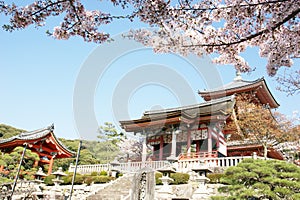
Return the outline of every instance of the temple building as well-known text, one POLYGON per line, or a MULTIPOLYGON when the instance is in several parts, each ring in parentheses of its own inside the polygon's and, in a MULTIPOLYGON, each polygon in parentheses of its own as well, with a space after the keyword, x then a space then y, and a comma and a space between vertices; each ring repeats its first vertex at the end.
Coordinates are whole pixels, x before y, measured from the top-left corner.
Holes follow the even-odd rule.
MULTIPOLYGON (((27 145, 27 148, 39 155, 40 159, 39 161, 35 163, 35 166, 41 166, 47 164, 49 165, 48 171, 48 175, 52 173, 52 169, 54 161, 54 159, 65 158, 69 158, 75 155, 75 152, 71 151, 60 142, 57 138, 54 133, 54 124, 45 128, 40 129, 28 132, 21 133, 18 135, 6 139, 0 140, 0 151, 6 153, 10 153, 15 147, 27 145)), ((3 165, 0 169, 3 170, 3 165)))
MULTIPOLYGON (((138 133, 145 137, 145 145, 152 146, 153 152, 151 158, 153 160, 177 160, 206 157, 248 156, 255 152, 259 155, 262 155, 262 145, 254 141, 241 141, 239 137, 234 141, 236 129, 228 129, 227 125, 233 122, 233 116, 237 107, 236 100, 238 95, 248 95, 247 97, 251 98, 253 102, 263 105, 267 105, 269 109, 277 108, 279 105, 268 88, 264 78, 253 81, 244 81, 241 77, 239 73, 231 83, 215 89, 197 92, 204 99, 204 103, 180 107, 160 110, 146 111, 140 119, 120 121, 121 127, 127 132, 131 132, 138 133)), ((268 156, 278 159, 283 159, 282 154, 273 149, 269 149, 268 156)))

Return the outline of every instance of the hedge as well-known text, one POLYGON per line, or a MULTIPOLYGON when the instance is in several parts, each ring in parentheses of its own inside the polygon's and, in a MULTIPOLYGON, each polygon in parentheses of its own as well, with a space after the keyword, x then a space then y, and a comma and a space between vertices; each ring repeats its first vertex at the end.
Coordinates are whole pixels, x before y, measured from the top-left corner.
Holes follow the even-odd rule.
POLYGON ((175 180, 169 184, 177 185, 182 184, 187 184, 190 176, 188 175, 190 174, 184 173, 173 173, 169 176, 173 179, 175 180))
POLYGON ((53 182, 52 179, 55 179, 56 176, 54 175, 47 175, 49 176, 45 177, 44 182, 45 184, 50 186, 55 184, 53 182))
POLYGON ((162 173, 158 172, 157 173, 156 171, 155 176, 156 185, 162 185, 162 181, 159 179, 162 177, 162 173))
POLYGON ((207 177, 208 179, 209 177, 210 181, 209 183, 214 183, 212 184, 216 183, 220 183, 221 178, 225 176, 224 175, 223 173, 210 173, 212 174, 208 174, 207 177))
MULTIPOLYGON (((76 174, 76 177, 74 183, 76 185, 80 185, 85 183, 85 184, 89 185, 92 183, 105 183, 110 182, 110 181, 115 179, 116 178, 105 176, 98 176, 86 175, 76 174)), ((62 177, 63 183, 60 184, 62 185, 69 185, 73 182, 72 181, 73 174, 71 173, 66 176, 62 177)), ((45 178, 44 183, 47 185, 54 185, 53 181, 51 180, 55 178, 55 176, 54 175, 50 175, 45 178)))
POLYGON ((107 176, 109 174, 105 171, 101 171, 100 174, 100 176, 107 176))
MULTIPOLYGON (((171 173, 170 178, 172 178, 174 181, 169 184, 176 185, 183 184, 187 184, 189 179, 189 174, 185 173, 171 173)), ((162 177, 162 173, 158 172, 156 174, 155 172, 155 177, 156 185, 162 185, 162 182, 160 178, 162 177)))
POLYGON ((110 182, 110 181, 115 179, 115 178, 107 176, 96 176, 94 180, 94 183, 105 183, 110 182))

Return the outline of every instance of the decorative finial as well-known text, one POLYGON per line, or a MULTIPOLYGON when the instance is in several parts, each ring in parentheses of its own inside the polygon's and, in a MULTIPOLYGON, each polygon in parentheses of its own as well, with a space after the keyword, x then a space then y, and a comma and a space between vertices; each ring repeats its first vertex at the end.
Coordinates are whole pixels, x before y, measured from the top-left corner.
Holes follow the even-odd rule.
POLYGON ((242 80, 241 73, 239 69, 237 69, 236 72, 236 78, 235 76, 234 81, 238 81, 242 80))
POLYGON ((53 123, 47 128, 51 131, 54 131, 54 123, 53 123))

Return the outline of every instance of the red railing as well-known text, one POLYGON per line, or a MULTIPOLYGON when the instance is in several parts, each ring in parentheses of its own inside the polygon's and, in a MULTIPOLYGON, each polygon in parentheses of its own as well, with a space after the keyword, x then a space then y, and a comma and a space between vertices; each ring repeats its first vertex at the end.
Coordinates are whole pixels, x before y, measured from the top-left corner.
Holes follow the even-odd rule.
POLYGON ((195 159, 206 158, 216 158, 218 157, 218 153, 217 151, 214 151, 210 152, 199 152, 195 153, 197 152, 185 153, 181 153, 179 156, 179 160, 195 159))

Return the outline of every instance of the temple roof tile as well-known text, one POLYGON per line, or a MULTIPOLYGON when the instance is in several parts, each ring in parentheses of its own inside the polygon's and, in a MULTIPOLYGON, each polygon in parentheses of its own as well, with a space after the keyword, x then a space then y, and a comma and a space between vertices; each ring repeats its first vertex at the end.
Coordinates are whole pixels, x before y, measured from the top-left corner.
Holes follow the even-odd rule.
POLYGON ((53 137, 55 143, 57 144, 58 148, 60 148, 69 155, 71 156, 75 154, 76 153, 70 150, 57 138, 56 137, 53 132, 54 130, 54 124, 50 125, 50 126, 32 131, 25 132, 21 133, 18 135, 5 139, 0 140, 0 148, 4 146, 9 146, 11 143, 13 146, 13 143, 17 144, 21 143, 32 142, 36 140, 42 140, 45 138, 53 137))
POLYGON ((122 127, 127 131, 135 129, 139 129, 145 127, 155 126, 159 124, 166 124, 179 123, 180 121, 187 122, 191 120, 197 120, 198 118, 202 118, 202 120, 207 119, 205 120, 219 119, 219 118, 223 120, 222 116, 226 116, 230 114, 235 104, 235 96, 233 95, 205 102, 192 105, 173 108, 157 110, 148 111, 144 112, 143 116, 139 119, 133 120, 120 121, 122 127))
POLYGON ((268 87, 263 77, 253 81, 248 81, 244 80, 240 77, 236 78, 231 82, 220 87, 215 88, 210 90, 198 91, 198 93, 204 100, 208 101, 222 97, 231 95, 236 94, 253 91, 255 92, 257 97, 260 99, 261 103, 266 104, 267 104, 272 108, 276 108, 280 105, 278 103, 273 96, 268 87))

